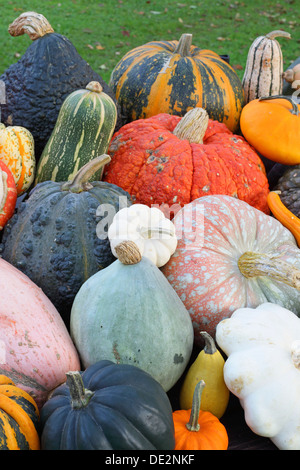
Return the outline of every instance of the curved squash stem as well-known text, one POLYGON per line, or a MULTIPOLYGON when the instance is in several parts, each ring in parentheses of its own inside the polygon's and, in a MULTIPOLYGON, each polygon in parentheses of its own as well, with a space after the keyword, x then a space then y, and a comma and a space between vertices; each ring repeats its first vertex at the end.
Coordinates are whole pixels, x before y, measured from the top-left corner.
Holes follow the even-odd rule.
POLYGON ((201 331, 200 334, 204 339, 205 341, 204 352, 207 354, 213 354, 218 351, 217 350, 215 342, 213 338, 205 331, 201 331))
POLYGON ((71 399, 72 407, 75 409, 79 409, 87 406, 87 405, 94 394, 91 390, 85 389, 81 375, 79 371, 70 371, 66 373, 67 379, 67 384, 69 388, 71 399))
POLYGON ((34 12, 31 11, 23 13, 10 24, 8 30, 11 36, 13 37, 22 35, 27 33, 31 40, 35 40, 49 33, 53 33, 54 31, 47 19, 41 14, 34 12))
POLYGON ((290 109, 291 114, 298 116, 299 115, 299 111, 298 104, 294 101, 292 97, 283 95, 271 95, 273 96, 261 97, 260 96, 259 101, 264 101, 276 99, 285 99, 291 103, 292 107, 291 111, 290 109))
POLYGON ((200 411, 201 401, 202 392, 205 386, 205 382, 201 379, 197 384, 194 391, 192 403, 192 408, 191 410, 189 422, 186 424, 186 428, 190 431, 199 431, 200 427, 199 422, 199 415, 200 411))
POLYGON ((277 37, 284 37, 288 39, 291 39, 291 37, 290 33, 280 30, 275 30, 265 35, 266 38, 269 39, 273 40, 277 37))
POLYGON ((97 157, 91 160, 82 167, 77 173, 73 179, 62 184, 61 189, 63 191, 69 191, 77 193, 93 188, 91 184, 88 180, 90 180, 95 173, 106 164, 110 162, 111 160, 110 156, 106 154, 97 157))
POLYGON ((183 57, 190 56, 190 48, 192 44, 192 34, 186 33, 180 37, 178 44, 174 52, 174 54, 179 54, 183 57))
POLYGON ((267 202, 270 209, 274 217, 286 227, 292 233, 295 238, 297 242, 298 247, 300 247, 300 219, 296 216, 285 206, 281 200, 280 195, 281 191, 269 191, 267 198, 267 202))
POLYGON ((260 276, 266 276, 274 280, 282 282, 300 291, 300 270, 276 257, 270 256, 266 254, 246 252, 238 259, 238 266, 242 274, 247 278, 252 278, 260 276))

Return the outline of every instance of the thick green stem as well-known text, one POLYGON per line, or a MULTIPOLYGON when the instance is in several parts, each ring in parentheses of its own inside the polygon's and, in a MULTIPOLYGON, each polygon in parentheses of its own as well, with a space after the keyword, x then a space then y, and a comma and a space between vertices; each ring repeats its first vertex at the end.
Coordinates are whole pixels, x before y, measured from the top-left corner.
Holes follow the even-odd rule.
POLYGON ((200 334, 204 339, 205 341, 205 345, 204 350, 206 354, 213 354, 218 351, 217 350, 215 342, 213 338, 205 331, 201 331, 200 334))
POLYGON ((111 161, 110 155, 104 154, 100 156, 93 159, 84 165, 77 173, 73 179, 62 184, 61 189, 63 191, 69 191, 77 193, 87 190, 91 189, 93 186, 89 181, 92 177, 99 169, 105 167, 103 166, 111 161))
POLYGON ((66 373, 67 379, 67 384, 69 388, 71 399, 72 407, 75 409, 80 409, 87 406, 90 400, 94 394, 91 390, 85 389, 81 375, 79 371, 71 371, 66 373))
POLYGON ((300 270, 289 264, 277 257, 259 253, 247 252, 240 256, 238 262, 238 266, 242 274, 247 278, 254 278, 260 276, 264 276, 284 283, 299 290, 300 290, 300 270))
POLYGON ((179 40, 178 44, 174 52, 175 54, 179 54, 183 57, 190 56, 190 48, 192 44, 192 34, 191 34, 185 33, 187 34, 182 34, 182 35, 179 40))
POLYGON ((298 116, 299 114, 299 109, 297 104, 293 99, 292 97, 283 95, 271 95, 273 96, 261 97, 260 96, 259 101, 263 101, 277 99, 285 99, 290 102, 291 106, 292 104, 292 109, 290 110, 291 114, 298 116))
POLYGON ((201 399, 203 388, 205 387, 205 383, 202 379, 200 382, 198 382, 195 388, 193 396, 192 407, 189 421, 186 425, 186 428, 190 431, 195 431, 195 432, 199 431, 200 427, 199 422, 199 416, 201 403, 201 399))

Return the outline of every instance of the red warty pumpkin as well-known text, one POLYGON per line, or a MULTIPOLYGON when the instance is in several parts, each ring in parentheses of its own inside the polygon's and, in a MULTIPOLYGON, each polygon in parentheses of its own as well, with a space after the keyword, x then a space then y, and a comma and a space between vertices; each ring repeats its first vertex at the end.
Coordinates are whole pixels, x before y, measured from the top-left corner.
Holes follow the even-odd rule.
POLYGON ((108 151, 112 160, 104 169, 104 180, 117 185, 130 193, 134 202, 149 205, 158 205, 166 214, 166 210, 176 213, 179 208, 199 197, 217 194, 229 195, 245 201, 265 213, 269 213, 267 198, 269 187, 264 165, 256 152, 243 137, 234 134, 222 123, 210 120, 206 111, 201 108, 194 108, 182 118, 164 113, 145 119, 137 120, 127 124, 114 134, 108 151))

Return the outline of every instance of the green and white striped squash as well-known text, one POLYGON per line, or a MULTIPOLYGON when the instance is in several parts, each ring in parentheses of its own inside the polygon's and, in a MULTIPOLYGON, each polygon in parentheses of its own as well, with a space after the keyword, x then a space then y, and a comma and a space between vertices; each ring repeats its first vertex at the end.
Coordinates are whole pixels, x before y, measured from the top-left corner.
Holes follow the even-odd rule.
MULTIPOLYGON (((43 151, 38 164, 35 182, 37 184, 46 181, 54 181, 59 182, 72 180, 80 168, 88 162, 100 155, 107 153, 108 146, 115 128, 117 117, 117 111, 115 103, 107 94, 103 92, 102 87, 99 82, 93 81, 87 85, 85 89, 80 89, 73 92, 65 99, 62 105, 54 128, 50 137, 43 151)), ((100 172, 94 176, 94 180, 102 178, 100 172)))
POLYGON ((242 84, 246 103, 255 99, 265 96, 282 95, 283 80, 282 76, 283 72, 283 58, 280 43, 274 38, 279 37, 291 38, 290 34, 284 31, 277 30, 271 32, 264 36, 259 36, 254 40, 249 49, 242 84))

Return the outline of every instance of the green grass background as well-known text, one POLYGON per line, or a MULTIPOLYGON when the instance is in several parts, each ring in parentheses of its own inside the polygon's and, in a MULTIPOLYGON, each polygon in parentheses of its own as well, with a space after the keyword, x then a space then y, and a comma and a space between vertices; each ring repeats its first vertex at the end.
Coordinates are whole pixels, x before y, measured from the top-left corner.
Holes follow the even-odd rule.
POLYGON ((230 63, 235 69, 240 78, 242 78, 249 48, 256 37, 280 29, 290 32, 292 39, 278 38, 282 49, 285 70, 300 54, 300 21, 299 0, 277 1, 264 0, 260 1, 208 0, 201 1, 193 0, 179 2, 164 0, 106 0, 94 1, 68 0, 64 1, 40 0, 28 0, 8 1, 0 0, 0 75, 11 64, 17 61, 31 43, 28 35, 12 38, 8 32, 8 25, 24 11, 35 11, 44 15, 48 20, 55 31, 68 37, 72 42, 81 56, 108 82, 112 70, 125 53, 133 48, 154 40, 168 40, 179 39, 182 33, 191 33, 193 37, 193 44, 198 47, 212 50, 220 54, 229 54, 230 63))

